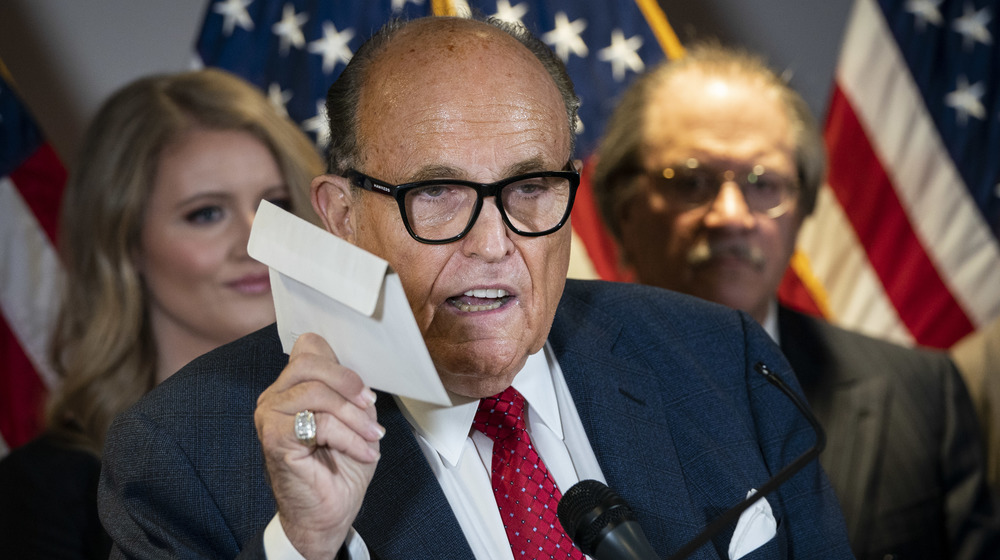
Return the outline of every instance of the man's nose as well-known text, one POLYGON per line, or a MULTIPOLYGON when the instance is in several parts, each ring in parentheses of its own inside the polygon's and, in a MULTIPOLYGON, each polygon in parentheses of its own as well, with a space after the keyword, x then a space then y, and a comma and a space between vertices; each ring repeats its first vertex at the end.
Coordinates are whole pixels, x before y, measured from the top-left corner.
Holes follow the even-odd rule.
POLYGON ((483 200, 482 208, 472 228, 465 237, 461 239, 463 253, 469 257, 478 258, 488 262, 499 261, 514 250, 514 246, 511 237, 512 233, 505 224, 494 197, 490 197, 483 200))
POLYGON ((756 219, 753 214, 739 185, 731 179, 726 179, 720 186, 719 192, 710 204, 708 212, 705 217, 705 225, 709 227, 731 229, 749 229, 754 227, 756 219))

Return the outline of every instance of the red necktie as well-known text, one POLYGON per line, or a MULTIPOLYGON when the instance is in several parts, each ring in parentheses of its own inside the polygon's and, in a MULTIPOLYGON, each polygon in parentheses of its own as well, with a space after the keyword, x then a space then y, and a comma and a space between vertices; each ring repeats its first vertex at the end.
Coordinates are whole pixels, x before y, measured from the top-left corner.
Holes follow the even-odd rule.
POLYGON ((491 478, 496 500, 515 559, 582 559, 583 555, 572 543, 558 520, 557 507, 561 494, 534 448, 525 429, 523 414, 525 402, 523 397, 513 386, 498 395, 482 399, 472 426, 494 440, 491 478))

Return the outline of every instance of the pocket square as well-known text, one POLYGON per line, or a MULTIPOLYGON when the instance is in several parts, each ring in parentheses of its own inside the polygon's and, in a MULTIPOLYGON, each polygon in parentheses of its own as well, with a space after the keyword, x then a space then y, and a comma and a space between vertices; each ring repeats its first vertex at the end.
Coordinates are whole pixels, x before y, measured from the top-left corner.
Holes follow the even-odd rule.
MULTIPOLYGON (((729 560, 737 560, 755 550, 776 536, 777 524, 770 506, 766 499, 762 497, 749 508, 741 514, 728 549, 729 560)), ((747 493, 748 498, 757 492, 754 488, 747 493)))

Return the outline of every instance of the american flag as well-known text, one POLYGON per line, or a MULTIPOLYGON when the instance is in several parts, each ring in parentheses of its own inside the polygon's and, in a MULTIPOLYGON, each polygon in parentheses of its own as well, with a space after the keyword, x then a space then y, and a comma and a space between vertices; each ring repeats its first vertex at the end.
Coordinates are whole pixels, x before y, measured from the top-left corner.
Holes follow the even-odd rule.
MULTIPOLYGON (((41 408, 48 390, 55 382, 55 376, 46 356, 49 333, 57 304, 57 287, 60 271, 54 248, 60 199, 66 176, 65 169, 6 79, 0 78, 0 316, 0 455, 32 438, 41 428, 41 408)), ((0 77, 5 74, 0 64, 0 77)))
MULTIPOLYGON (((812 296, 812 303, 838 323, 898 342, 944 348, 1000 315, 1000 22, 1000 2, 987 0, 855 0, 838 64, 825 133, 830 155, 829 187, 822 190, 815 217, 805 225, 799 239, 800 259, 796 268, 812 296)), ((782 295, 801 304, 803 291, 787 290, 782 295)))
MULTIPOLYGON (((585 156, 594 150, 618 97, 635 76, 664 58, 680 56, 682 48, 656 0, 636 0, 632 2, 610 2, 603 0, 499 0, 493 1, 433 0, 386 0, 362 2, 326 2, 303 0, 219 0, 209 4, 197 48, 201 61, 208 66, 217 66, 235 72, 266 91, 272 101, 312 135, 321 151, 327 141, 323 107, 326 91, 360 44, 389 18, 468 14, 472 11, 523 24, 550 45, 565 63, 582 100, 578 133, 578 153, 585 156)), ((574 242, 571 276, 589 278, 617 276, 612 244, 602 226, 585 180, 573 212, 574 242)))

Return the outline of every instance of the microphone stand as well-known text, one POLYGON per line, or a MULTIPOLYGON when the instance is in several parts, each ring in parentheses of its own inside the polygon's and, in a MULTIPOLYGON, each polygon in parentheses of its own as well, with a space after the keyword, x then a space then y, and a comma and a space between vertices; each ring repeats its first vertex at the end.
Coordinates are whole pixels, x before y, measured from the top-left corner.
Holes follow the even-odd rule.
POLYGON ((694 552, 727 526, 737 521, 740 515, 757 501, 773 491, 820 454, 826 444, 826 435, 818 421, 802 398, 789 388, 785 382, 772 372, 765 364, 759 362, 755 364, 754 369, 785 394, 809 422, 816 433, 816 441, 813 446, 767 481, 752 495, 728 510, 714 520, 700 533, 679 550, 669 557, 669 560, 682 560, 694 552))

